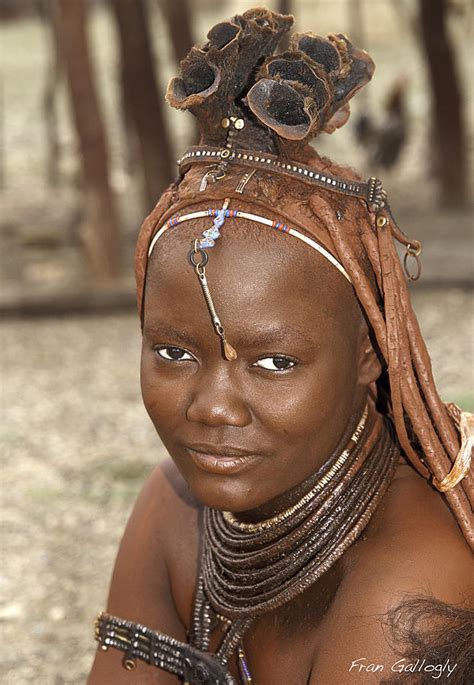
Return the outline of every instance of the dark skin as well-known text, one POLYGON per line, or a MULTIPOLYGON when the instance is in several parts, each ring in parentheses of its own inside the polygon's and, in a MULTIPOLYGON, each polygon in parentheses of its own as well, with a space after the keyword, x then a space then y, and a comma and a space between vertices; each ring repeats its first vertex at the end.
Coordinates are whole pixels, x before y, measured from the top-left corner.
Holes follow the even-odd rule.
MULTIPOLYGON (((297 501, 317 470, 340 445, 344 434, 356 426, 365 405, 368 385, 378 377, 381 368, 369 340, 367 328, 349 283, 323 257, 290 237, 270 232, 264 243, 234 227, 210 253, 207 274, 216 307, 230 341, 240 356, 232 363, 223 358, 219 337, 215 334, 197 279, 186 258, 191 239, 199 232, 189 224, 163 237, 151 261, 146 293, 142 362, 142 389, 145 406, 172 459, 156 468, 140 494, 121 544, 112 581, 107 611, 186 641, 198 569, 199 515, 202 504, 235 512, 249 521, 267 517, 297 501), (233 473, 216 473, 203 469, 186 448, 203 445, 217 454, 230 449, 258 455, 244 468, 233 473)), ((381 674, 348 669, 360 657, 385 665, 385 675, 399 657, 385 638, 379 617, 410 593, 422 592, 452 604, 463 603, 468 592, 470 553, 443 499, 409 466, 400 464, 389 490, 360 539, 309 590, 281 608, 258 619, 246 635, 245 644, 253 678, 260 685, 334 685, 380 682, 381 674)), ((177 684, 176 677, 142 664, 130 674, 121 667, 121 652, 98 652, 89 681, 90 685, 137 683, 177 684)), ((221 636, 216 630, 210 647, 215 648, 221 636)))

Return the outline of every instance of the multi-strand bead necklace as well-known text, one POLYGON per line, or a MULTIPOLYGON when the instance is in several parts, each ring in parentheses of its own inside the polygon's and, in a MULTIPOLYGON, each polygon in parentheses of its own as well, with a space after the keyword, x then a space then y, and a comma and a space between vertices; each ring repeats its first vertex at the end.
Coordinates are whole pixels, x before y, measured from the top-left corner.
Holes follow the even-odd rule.
POLYGON ((344 449, 336 451, 314 476, 309 490, 292 506, 268 519, 253 523, 245 522, 229 512, 205 509, 203 549, 189 645, 146 627, 103 614, 97 620, 96 637, 103 649, 114 647, 124 652, 123 666, 129 670, 135 668, 137 658, 182 677, 188 685, 235 685, 235 680, 228 670, 229 661, 235 653, 242 685, 254 685, 243 645, 244 636, 256 618, 289 602, 317 581, 341 556, 362 532, 390 483, 399 457, 399 451, 389 423, 378 414, 370 402, 344 449), (212 633, 219 625, 225 633, 215 655, 209 652, 212 633))
POLYGON ((219 621, 224 622, 225 636, 215 656, 225 665, 236 651, 243 684, 252 683, 241 640, 254 619, 292 600, 320 578, 340 557, 364 529, 391 480, 399 455, 389 424, 369 404, 344 450, 333 455, 316 474, 316 482, 297 503, 272 518, 255 523, 243 522, 230 513, 206 509, 204 515, 204 536, 201 569, 196 596, 191 643, 200 650, 208 651, 212 631, 219 621))

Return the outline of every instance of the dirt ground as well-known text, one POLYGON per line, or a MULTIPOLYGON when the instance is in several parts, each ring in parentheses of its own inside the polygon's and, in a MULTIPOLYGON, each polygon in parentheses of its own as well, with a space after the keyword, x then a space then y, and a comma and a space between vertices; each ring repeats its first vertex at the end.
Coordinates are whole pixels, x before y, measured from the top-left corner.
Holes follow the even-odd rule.
MULTIPOLYGON (((2 469, 1 502, 3 523, 0 586, 3 599, 0 609, 2 643, 10 646, 4 651, 2 684, 78 685, 84 682, 95 650, 92 626, 95 613, 103 608, 117 546, 133 501, 147 474, 165 453, 142 406, 138 382, 140 336, 137 320, 133 314, 6 321, 2 326, 3 424, 0 435, 4 464, 2 469)), ((472 318, 465 317, 472 305, 472 293, 460 290, 421 291, 413 297, 433 359, 435 373, 444 397, 474 410, 472 358, 472 318)))

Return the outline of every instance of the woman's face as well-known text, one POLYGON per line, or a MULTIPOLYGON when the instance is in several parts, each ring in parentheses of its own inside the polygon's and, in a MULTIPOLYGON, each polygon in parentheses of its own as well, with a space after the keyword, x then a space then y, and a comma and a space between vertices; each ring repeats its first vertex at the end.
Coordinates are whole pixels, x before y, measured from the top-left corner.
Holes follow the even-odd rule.
POLYGON ((262 241, 247 231, 244 237, 236 221, 231 228, 226 222, 220 242, 209 251, 207 274, 210 290, 229 342, 239 354, 235 362, 224 359, 220 340, 214 330, 198 279, 186 258, 192 239, 203 230, 186 226, 163 237, 156 247, 149 268, 145 302, 141 381, 145 406, 164 444, 197 499, 210 507, 237 512, 256 510, 271 514, 271 503, 284 501, 298 485, 310 477, 334 451, 351 420, 355 426, 365 403, 366 390, 359 377, 362 318, 350 285, 322 256, 290 236, 269 232, 262 241))

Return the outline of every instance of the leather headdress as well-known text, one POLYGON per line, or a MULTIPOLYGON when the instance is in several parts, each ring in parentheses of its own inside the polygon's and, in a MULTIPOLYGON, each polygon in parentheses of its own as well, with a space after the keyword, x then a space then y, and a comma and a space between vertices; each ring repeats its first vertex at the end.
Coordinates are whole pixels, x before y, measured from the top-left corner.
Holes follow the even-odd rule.
POLYGON ((438 396, 431 369, 431 363, 409 298, 406 276, 415 281, 419 274, 420 243, 401 232, 392 216, 382 184, 374 177, 364 182, 353 172, 320 157, 308 142, 322 131, 332 132, 349 119, 349 99, 371 79, 375 67, 367 53, 354 47, 342 33, 323 38, 309 33, 293 35, 288 52, 273 55, 282 36, 292 27, 293 18, 256 8, 211 28, 206 44, 193 48, 181 65, 180 75, 170 81, 166 98, 173 107, 190 111, 197 117, 201 131, 200 145, 189 149, 179 161, 180 178, 167 189, 143 225, 138 239, 135 264, 139 313, 142 314, 149 246, 155 233, 171 219, 207 207, 219 207, 227 197, 234 206, 279 219, 318 241, 344 266, 372 331, 374 341, 385 364, 384 377, 388 382, 388 414, 392 417, 402 450, 415 468, 445 494, 466 538, 474 548, 470 523, 472 480, 467 472, 472 448, 462 412, 453 404, 445 405, 438 396), (414 261, 413 271, 405 273, 395 248, 394 238, 406 247, 405 270, 414 261))

